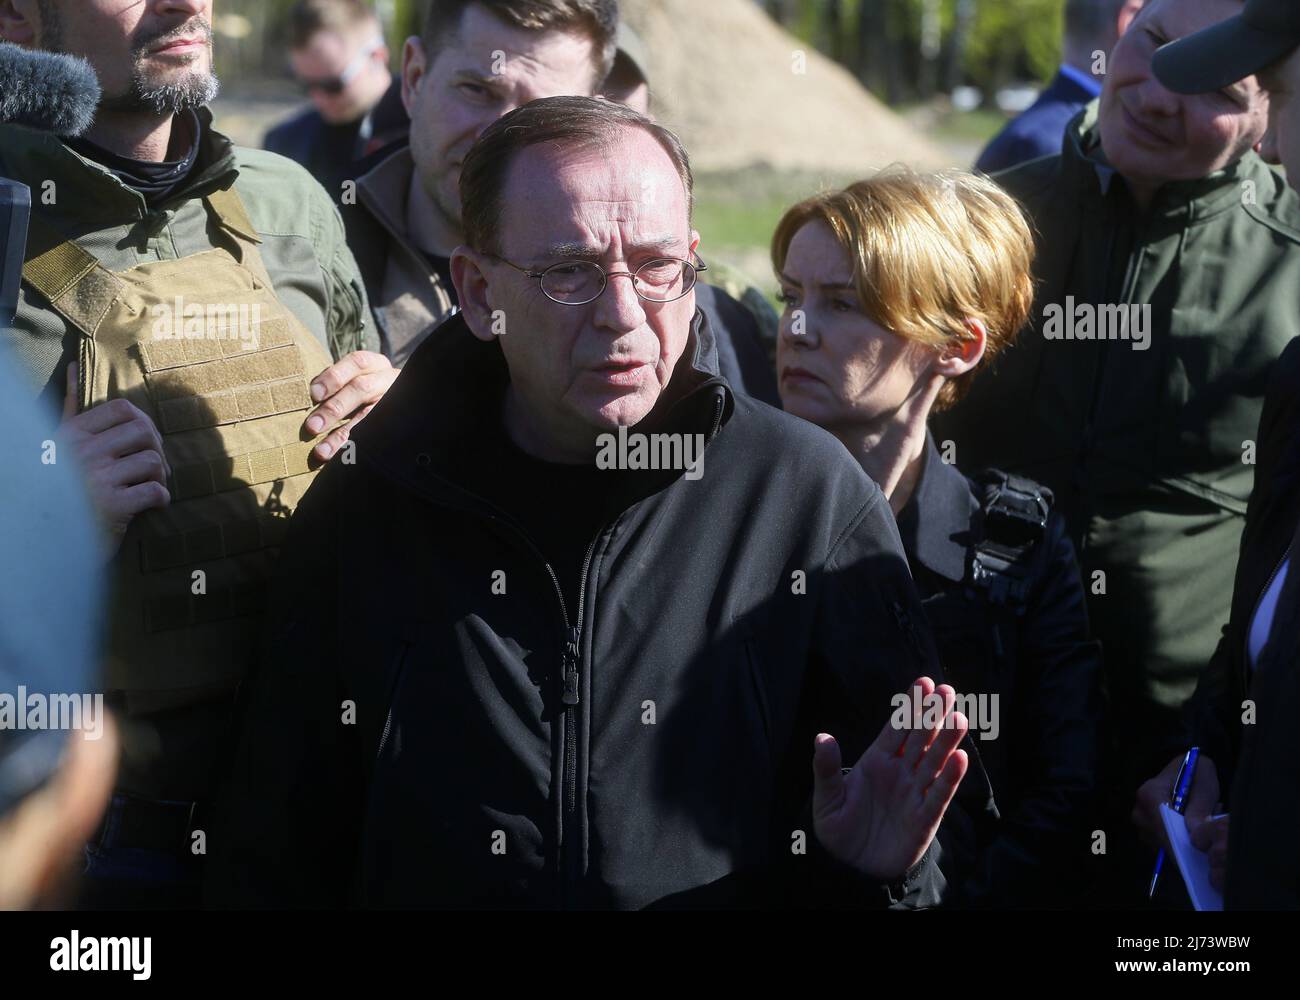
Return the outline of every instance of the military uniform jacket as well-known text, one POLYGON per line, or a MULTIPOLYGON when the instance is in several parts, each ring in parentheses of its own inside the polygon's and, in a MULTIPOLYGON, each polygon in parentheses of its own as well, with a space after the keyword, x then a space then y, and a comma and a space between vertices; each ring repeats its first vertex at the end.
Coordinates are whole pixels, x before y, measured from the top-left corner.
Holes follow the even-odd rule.
POLYGON ((1300 326, 1300 198, 1252 151, 1224 171, 1200 180, 1166 184, 1143 216, 1098 148, 1095 102, 1073 121, 1061 155, 1037 160, 996 177, 1025 205, 1038 233, 1037 296, 1029 325, 961 404, 934 421, 936 439, 956 442, 956 463, 965 468, 997 467, 1042 483, 1052 490, 1079 555, 1094 632, 1103 644, 1117 731, 1134 737, 1123 753, 1135 781, 1164 765, 1160 756, 1179 727, 1177 709, 1191 693, 1228 614, 1231 575, 1254 477, 1254 439, 1272 365, 1300 326))

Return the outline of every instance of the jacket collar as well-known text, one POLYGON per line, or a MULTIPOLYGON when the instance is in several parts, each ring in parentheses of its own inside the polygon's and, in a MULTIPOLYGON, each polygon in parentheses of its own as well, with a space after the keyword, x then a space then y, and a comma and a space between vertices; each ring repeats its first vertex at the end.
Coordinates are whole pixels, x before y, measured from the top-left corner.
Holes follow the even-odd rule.
MULTIPOLYGON (((57 190, 75 192, 75 197, 61 197, 42 211, 54 220, 67 219, 84 227, 86 223, 116 225, 146 217, 151 212, 143 196, 123 182, 107 168, 75 152, 54 135, 11 126, 0 126, 0 159, 7 175, 29 184, 54 183, 57 190)), ((195 109, 202 129, 195 166, 184 183, 154 208, 159 211, 198 197, 227 184, 238 172, 233 142, 211 128, 212 116, 208 107, 195 109)))
POLYGON ((423 262, 423 256, 411 239, 406 227, 407 205, 410 184, 415 168, 409 145, 404 144, 357 180, 357 189, 359 200, 397 244, 423 262))
POLYGON ((1055 83, 1060 86, 1062 90, 1069 90, 1076 94, 1080 100, 1086 102, 1098 97, 1101 91, 1101 84, 1091 74, 1079 69, 1068 63, 1062 63, 1058 70, 1055 83))
POLYGON ((978 507, 967 480, 956 467, 943 461, 931 434, 927 431, 922 472, 910 498, 898 516, 897 521, 903 546, 910 563, 918 562, 933 572, 953 582, 960 582, 965 579, 972 518, 978 507))
MULTIPOLYGON (((354 434, 358 455, 388 475, 421 492, 429 490, 428 471, 443 480, 443 486, 455 490, 476 464, 483 428, 500 423, 501 400, 510 376, 498 341, 482 342, 472 335, 462 314, 457 313, 438 326, 413 353, 394 385, 354 434)), ((636 428, 643 431, 669 430, 705 434, 706 446, 734 413, 735 397, 717 371, 717 351, 707 318, 698 308, 693 317, 688 343, 669 383, 654 410, 636 428)))
MULTIPOLYGON (((1185 225, 1241 206, 1240 190, 1243 179, 1256 176, 1260 168, 1269 169, 1253 151, 1248 151, 1240 160, 1203 178, 1168 182, 1158 190, 1147 214, 1150 220, 1168 219, 1185 225)), ((1094 99, 1069 123, 1063 148, 1066 169, 1095 188, 1104 196, 1121 175, 1110 165, 1100 144, 1099 100, 1094 99)))

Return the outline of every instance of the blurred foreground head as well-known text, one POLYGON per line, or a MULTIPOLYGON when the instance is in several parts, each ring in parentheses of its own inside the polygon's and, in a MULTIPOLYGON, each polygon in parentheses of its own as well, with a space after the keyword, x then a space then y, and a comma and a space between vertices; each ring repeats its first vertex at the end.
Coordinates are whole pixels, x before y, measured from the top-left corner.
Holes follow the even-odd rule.
POLYGON ((289 12, 290 62, 295 76, 324 120, 331 124, 343 124, 360 120, 376 106, 390 87, 389 54, 380 21, 370 4, 362 0, 299 0, 289 12))
POLYGON ((80 731, 53 727, 55 699, 86 701, 100 688, 99 655, 103 620, 101 567, 106 553, 71 455, 60 449, 51 415, 38 411, 32 390, 17 379, 18 364, 4 349, 0 356, 0 422, 6 429, 0 440, 0 508, 6 512, 0 523, 0 909, 48 904, 98 821, 110 793, 116 765, 116 738, 110 719, 82 717, 80 731), (48 707, 41 728, 35 728, 34 699, 48 707))

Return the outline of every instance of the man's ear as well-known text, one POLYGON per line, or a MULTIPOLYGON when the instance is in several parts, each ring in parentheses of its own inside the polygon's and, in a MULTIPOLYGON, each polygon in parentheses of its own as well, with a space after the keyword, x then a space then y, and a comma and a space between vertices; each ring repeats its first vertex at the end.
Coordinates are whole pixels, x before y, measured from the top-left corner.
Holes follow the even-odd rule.
POLYGON ((39 16, 33 0, 0 0, 0 40, 10 42, 26 48, 34 48, 36 43, 39 16))
POLYGON ((693 253, 697 252, 701 240, 698 231, 692 230, 690 234, 690 251, 693 253))
POLYGON ((936 373, 950 379, 958 377, 974 369, 982 359, 985 352, 987 341, 987 328, 985 322, 977 317, 971 317, 966 320, 967 335, 960 339, 953 339, 941 350, 932 367, 936 373))
POLYGON ((403 45, 401 77, 402 81, 402 99, 405 110, 411 116, 417 90, 427 70, 426 55, 422 40, 417 36, 409 36, 403 45))
POLYGON ((473 335, 487 343, 503 332, 503 317, 496 315, 488 300, 488 282, 486 258, 465 246, 459 246, 453 251, 450 261, 452 280, 456 289, 461 310, 473 335))

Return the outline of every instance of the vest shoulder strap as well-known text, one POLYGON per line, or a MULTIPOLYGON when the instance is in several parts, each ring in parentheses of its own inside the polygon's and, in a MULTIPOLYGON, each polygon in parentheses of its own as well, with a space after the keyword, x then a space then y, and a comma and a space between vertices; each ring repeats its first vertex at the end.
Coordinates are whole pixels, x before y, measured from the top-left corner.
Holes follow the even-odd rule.
POLYGON ((980 503, 980 515, 972 533, 970 578, 975 587, 984 592, 990 603, 1008 608, 1018 615, 1026 610, 1033 579, 1034 556, 1045 534, 1053 500, 1051 491, 1033 481, 995 469, 988 469, 974 476, 980 503))
POLYGON ((205 196, 205 200, 221 225, 255 244, 261 244, 262 240, 248 215, 242 199, 234 187, 232 182, 228 187, 214 190, 205 196))
POLYGON ((23 273, 24 280, 44 296, 64 318, 83 333, 92 334, 122 290, 122 282, 99 263, 98 259, 74 242, 66 239, 39 214, 33 213, 29 223, 29 233, 23 273))

